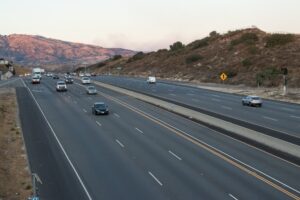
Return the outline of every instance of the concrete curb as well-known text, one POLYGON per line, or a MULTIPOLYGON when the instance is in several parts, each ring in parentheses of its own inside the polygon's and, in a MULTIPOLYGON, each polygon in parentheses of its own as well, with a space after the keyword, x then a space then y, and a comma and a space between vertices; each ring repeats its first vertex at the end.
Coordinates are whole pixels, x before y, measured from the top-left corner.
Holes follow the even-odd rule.
POLYGON ((256 142, 268 147, 272 149, 275 149, 286 154, 293 156, 299 159, 300 157, 300 147, 297 145, 275 138, 253 130, 222 120, 208 115, 203 114, 199 112, 158 99, 142 94, 125 89, 114 86, 96 81, 94 81, 95 84, 108 89, 124 94, 131 96, 138 99, 158 106, 189 118, 203 122, 210 125, 227 131, 256 142))

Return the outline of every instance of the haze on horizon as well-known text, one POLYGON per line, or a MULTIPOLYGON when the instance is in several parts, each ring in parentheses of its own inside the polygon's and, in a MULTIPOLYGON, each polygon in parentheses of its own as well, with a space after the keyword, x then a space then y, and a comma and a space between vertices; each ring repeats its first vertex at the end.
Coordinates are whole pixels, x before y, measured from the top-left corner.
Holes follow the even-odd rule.
POLYGON ((150 51, 168 47, 176 41, 180 41, 186 44, 193 41, 204 37, 214 30, 220 33, 224 33, 229 30, 233 30, 255 26, 267 32, 279 32, 300 33, 300 11, 300 0, 267 0, 263 1, 259 0, 159 0, 111 0, 107 1, 99 0, 54 0, 50 1, 34 0, 2 0, 0 16, 1 21, 1 35, 6 35, 15 33, 22 34, 38 35, 68 41, 97 45, 105 47, 117 47, 135 50, 150 51))

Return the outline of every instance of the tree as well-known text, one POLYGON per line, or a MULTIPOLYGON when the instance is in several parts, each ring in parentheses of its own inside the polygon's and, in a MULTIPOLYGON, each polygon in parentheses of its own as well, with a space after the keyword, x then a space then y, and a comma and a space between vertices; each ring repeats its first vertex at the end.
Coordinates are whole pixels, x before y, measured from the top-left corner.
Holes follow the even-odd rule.
POLYGON ((211 37, 215 37, 219 35, 220 34, 215 31, 213 31, 209 33, 210 38, 211 37))
POLYGON ((178 41, 176 42, 171 45, 170 46, 170 50, 172 51, 176 51, 185 47, 184 46, 182 43, 183 42, 178 41))

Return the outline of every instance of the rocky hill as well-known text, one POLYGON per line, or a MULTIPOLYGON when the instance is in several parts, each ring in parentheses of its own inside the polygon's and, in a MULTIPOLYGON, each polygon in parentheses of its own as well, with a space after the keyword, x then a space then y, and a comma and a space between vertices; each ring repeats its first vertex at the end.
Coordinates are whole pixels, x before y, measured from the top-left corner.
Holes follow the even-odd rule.
POLYGON ((133 51, 124 49, 116 48, 105 48, 97 46, 75 43, 68 42, 47 38, 40 36, 27 35, 15 34, 5 36, 0 36, 0 58, 4 58, 12 61, 20 65, 29 66, 41 66, 45 68, 50 70, 71 68, 75 66, 81 65, 83 63, 89 63, 89 64, 102 61, 107 59, 115 55, 121 55, 125 57, 134 55, 136 53, 133 51))
POLYGON ((288 85, 294 87, 300 87, 300 35, 292 34, 275 34, 267 33, 256 28, 251 28, 242 30, 230 31, 225 34, 221 35, 214 31, 204 38, 185 45, 180 42, 176 42, 170 46, 170 49, 162 49, 155 52, 145 53, 140 52, 130 58, 122 58, 116 57, 105 62, 101 62, 93 65, 90 68, 97 73, 108 73, 139 76, 143 76, 154 75, 158 77, 195 82, 207 82, 222 83, 219 77, 222 72, 227 73, 228 79, 223 83, 234 84, 242 84, 250 86, 276 86, 281 85, 283 81, 282 68, 288 68, 288 85))

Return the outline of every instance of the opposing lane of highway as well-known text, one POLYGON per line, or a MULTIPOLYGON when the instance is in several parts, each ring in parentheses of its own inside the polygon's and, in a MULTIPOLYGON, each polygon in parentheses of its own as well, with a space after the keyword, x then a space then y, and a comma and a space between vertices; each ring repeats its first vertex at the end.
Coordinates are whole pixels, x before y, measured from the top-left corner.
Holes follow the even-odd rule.
MULTIPOLYGON (((234 167, 223 160, 177 135, 173 132, 150 120, 113 101, 109 96, 104 97, 100 95, 87 98, 83 87, 76 85, 69 86, 69 91, 65 93, 56 93, 54 88, 55 82, 51 80, 44 80, 40 86, 33 86, 29 85, 41 106, 46 112, 47 117, 57 132, 64 146, 77 167, 93 197, 109 197, 116 200, 121 195, 131 198, 143 197, 147 196, 151 199, 188 197, 193 200, 200 197, 212 199, 230 198, 229 194, 249 199, 260 197, 269 198, 286 198, 283 194, 261 181, 234 167), (111 114, 107 116, 92 116, 90 112, 91 104, 98 99, 108 101, 111 108, 111 114), (119 194, 112 194, 112 188, 123 188, 119 194), (140 192, 132 190, 137 187, 140 192), (148 193, 155 194, 155 196, 149 196, 148 193)), ((128 103, 132 104, 157 117, 161 118, 176 127, 190 133, 222 149, 226 152, 240 159, 254 164, 257 168, 267 172, 291 186, 297 188, 297 178, 299 168, 238 142, 170 113, 166 112, 123 95, 105 91, 109 95, 120 98, 128 103)))
POLYGON ((237 119, 245 121, 265 127, 299 138, 300 120, 300 107, 299 105, 266 100, 262 108, 257 108, 242 106, 241 101, 241 96, 237 95, 218 92, 187 86, 173 85, 169 83, 159 82, 156 84, 151 85, 147 84, 145 80, 141 79, 109 76, 95 77, 95 79, 102 82, 111 84, 129 89, 134 89, 134 90, 169 99, 183 103, 195 107, 197 107, 237 119))

